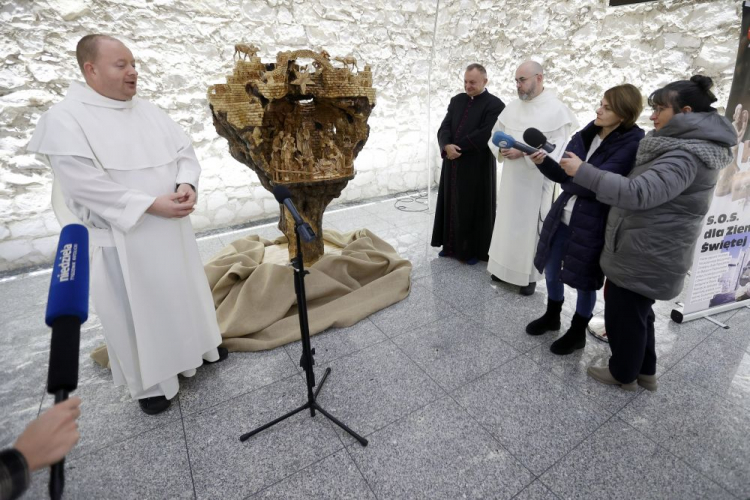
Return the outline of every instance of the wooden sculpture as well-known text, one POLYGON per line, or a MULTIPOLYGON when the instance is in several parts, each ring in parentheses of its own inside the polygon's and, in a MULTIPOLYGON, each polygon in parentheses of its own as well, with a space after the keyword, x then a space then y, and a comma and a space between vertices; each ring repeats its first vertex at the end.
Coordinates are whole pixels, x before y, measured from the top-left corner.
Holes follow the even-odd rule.
MULTIPOLYGON (((231 156, 256 172, 263 186, 270 191, 277 185, 285 185, 292 193, 294 203, 304 219, 312 226, 317 236, 315 242, 302 244, 306 267, 323 256, 322 221, 324 210, 354 176, 353 161, 364 146, 369 136, 368 118, 375 103, 375 91, 372 87, 372 74, 368 64, 359 72, 354 57, 333 58, 344 67, 333 66, 329 53, 304 50, 277 53, 276 63, 263 63, 257 55, 258 49, 252 45, 236 44, 235 49, 235 65, 233 74, 227 77, 227 83, 210 86, 207 95, 217 133, 228 140, 231 156)), ((283 210, 278 227, 288 237, 290 258, 296 256, 296 237, 293 220, 283 210)))

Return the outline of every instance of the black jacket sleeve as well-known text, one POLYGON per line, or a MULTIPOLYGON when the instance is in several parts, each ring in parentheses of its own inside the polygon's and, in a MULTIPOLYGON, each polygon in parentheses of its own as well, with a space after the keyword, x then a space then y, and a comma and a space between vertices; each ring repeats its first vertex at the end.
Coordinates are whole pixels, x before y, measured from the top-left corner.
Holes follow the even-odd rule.
POLYGON ((27 462, 21 453, 12 448, 0 452, 0 500, 14 500, 20 497, 30 485, 30 474, 27 462))
POLYGON ((456 145, 460 147, 462 151, 478 151, 486 148, 491 136, 492 130, 500 114, 506 105, 498 98, 491 96, 492 98, 483 115, 479 124, 474 131, 466 135, 456 142, 456 145))
POLYGON ((452 123, 454 108, 454 102, 455 98, 451 98, 446 115, 439 128, 437 136, 441 154, 444 155, 444 149, 446 145, 453 143, 451 128, 452 128, 452 123))

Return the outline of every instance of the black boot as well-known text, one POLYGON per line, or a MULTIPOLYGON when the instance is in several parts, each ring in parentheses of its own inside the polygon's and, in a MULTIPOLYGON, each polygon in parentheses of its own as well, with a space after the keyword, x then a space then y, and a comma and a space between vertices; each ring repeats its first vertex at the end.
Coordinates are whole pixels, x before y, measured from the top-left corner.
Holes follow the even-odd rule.
POLYGON ((563 301, 548 300, 547 305, 547 309, 544 315, 528 324, 525 329, 527 333, 534 336, 541 335, 549 331, 557 331, 561 328, 560 317, 563 301))
POLYGON ((550 349, 551 352, 558 355, 565 355, 573 353, 575 350, 584 348, 586 343, 586 328, 591 318, 587 318, 575 313, 572 319, 570 327, 564 335, 551 344, 550 349))

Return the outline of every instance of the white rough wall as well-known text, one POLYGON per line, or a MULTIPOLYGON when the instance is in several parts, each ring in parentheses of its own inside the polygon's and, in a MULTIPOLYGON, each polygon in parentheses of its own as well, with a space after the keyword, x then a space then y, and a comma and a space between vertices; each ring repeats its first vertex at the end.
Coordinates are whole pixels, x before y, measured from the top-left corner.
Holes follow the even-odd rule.
POLYGON ((427 134, 429 57, 433 38, 437 0, 378 0, 373 2, 309 0, 114 0, 11 0, 0 7, 0 196, 0 272, 50 262, 60 229, 49 206, 51 173, 23 150, 41 113, 63 98, 69 80, 80 78, 75 58, 75 44, 85 34, 95 32, 113 34, 128 44, 137 60, 139 73, 139 95, 164 108, 191 136, 203 168, 198 207, 191 217, 197 231, 277 216, 278 204, 259 182, 255 173, 229 156, 227 141, 216 134, 205 96, 208 85, 225 82, 225 75, 232 73, 235 42, 257 44, 264 61, 275 62, 276 52, 302 48, 325 49, 333 56, 354 55, 361 64, 371 64, 378 102, 370 118, 371 134, 355 163, 357 175, 343 192, 340 201, 360 200, 427 186, 425 138, 427 134))
MULTIPOLYGON (((371 65, 379 100, 370 119, 370 140, 355 162, 358 174, 339 199, 350 202, 426 186, 428 163, 440 173, 435 134, 451 95, 462 91, 463 67, 474 61, 487 65, 491 90, 507 102, 516 97, 513 76, 517 64, 530 56, 545 64, 548 82, 575 111, 583 125, 592 119, 596 104, 607 87, 628 81, 647 93, 668 82, 701 71, 715 78, 720 103, 726 103, 732 75, 740 20, 740 2, 732 0, 664 0, 627 7, 609 8, 606 0, 573 0, 533 4, 488 0, 335 0, 46 0, 6 0, 0 11, 0 272, 50 262, 60 229, 49 207, 50 173, 31 156, 22 154, 40 114, 62 98, 69 80, 79 78, 74 52, 77 39, 90 32, 112 33, 129 45, 140 64, 139 94, 161 106, 191 135, 204 170, 198 207, 192 219, 198 231, 276 216, 279 207, 251 170, 230 157, 226 142, 215 133, 205 98, 207 86, 222 82, 232 68, 233 44, 240 42, 258 45, 265 60, 273 61, 277 51, 302 48, 325 49, 334 56, 350 54, 371 65)), ((648 125, 645 113, 641 124, 648 125)))
MULTIPOLYGON (((738 44, 742 2, 734 0, 661 0, 620 7, 608 7, 609 0, 586 0, 539 2, 498 2, 490 0, 440 0, 431 92, 431 163, 438 180, 440 166, 435 136, 450 97, 462 89, 463 68, 475 61, 487 66, 489 80, 488 89, 507 103, 517 98, 514 80, 516 67, 525 60, 532 59, 543 64, 545 71, 545 87, 556 91, 559 97, 573 110, 582 127, 595 118, 595 111, 605 90, 619 84, 630 83, 638 87, 645 96, 672 81, 687 79, 694 74, 701 73, 713 78, 719 107, 723 110, 729 96, 738 44)), ((647 107, 638 124, 646 130, 652 129, 647 107)))

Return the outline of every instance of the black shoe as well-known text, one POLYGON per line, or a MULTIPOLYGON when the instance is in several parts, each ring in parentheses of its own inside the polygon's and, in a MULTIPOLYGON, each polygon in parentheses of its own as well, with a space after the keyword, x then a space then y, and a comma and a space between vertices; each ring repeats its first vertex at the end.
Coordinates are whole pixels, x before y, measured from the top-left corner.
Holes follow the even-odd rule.
POLYGON ((211 361, 203 360, 203 364, 213 364, 218 363, 227 359, 229 354, 227 348, 219 347, 217 348, 219 356, 219 359, 215 361, 211 361))
POLYGON ((543 316, 529 323, 526 327, 526 333, 536 336, 541 335, 549 331, 557 331, 561 328, 560 317, 563 301, 548 300, 547 305, 547 309, 543 316))
POLYGON ((585 318, 577 313, 575 313, 572 319, 570 327, 564 335, 551 344, 550 349, 551 352, 558 355, 565 355, 573 353, 576 350, 584 348, 586 343, 586 328, 591 318, 585 318))
POLYGON ((158 396, 154 397, 144 398, 138 400, 140 406, 143 412, 149 415, 155 415, 164 411, 168 409, 171 405, 171 401, 164 396, 158 396))
POLYGON ((521 287, 520 286, 519 292, 521 295, 528 296, 532 295, 535 291, 536 287, 536 282, 532 282, 525 286, 521 287))
POLYGON ((493 274, 491 274, 491 280, 495 282, 503 282, 502 280, 493 274))

